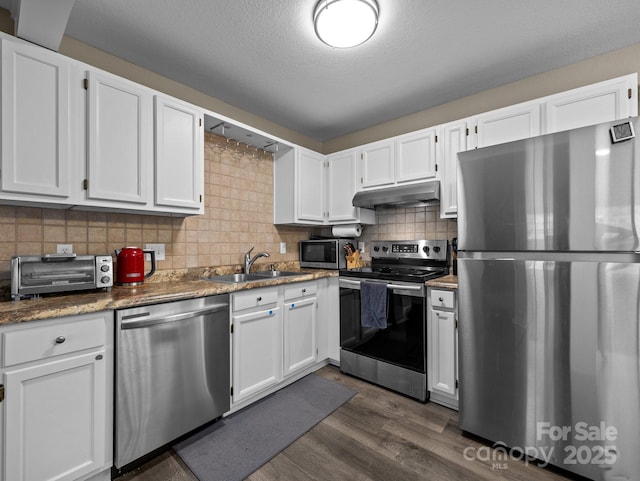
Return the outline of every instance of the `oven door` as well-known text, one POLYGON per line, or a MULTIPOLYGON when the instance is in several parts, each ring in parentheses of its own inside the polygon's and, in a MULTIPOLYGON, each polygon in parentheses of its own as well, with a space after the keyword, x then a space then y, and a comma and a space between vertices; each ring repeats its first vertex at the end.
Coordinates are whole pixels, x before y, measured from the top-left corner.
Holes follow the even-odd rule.
POLYGON ((360 301, 360 279, 345 278, 340 277, 340 341, 342 350, 423 374, 426 372, 425 321, 424 283, 397 283, 388 281, 388 317, 386 330, 361 326, 360 301))

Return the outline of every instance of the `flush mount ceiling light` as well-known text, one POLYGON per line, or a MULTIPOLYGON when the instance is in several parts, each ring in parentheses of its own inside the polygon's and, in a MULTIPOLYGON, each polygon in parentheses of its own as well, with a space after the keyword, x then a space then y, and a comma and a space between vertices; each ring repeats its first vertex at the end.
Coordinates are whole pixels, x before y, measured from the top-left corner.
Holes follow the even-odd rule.
POLYGON ((321 40, 328 45, 337 48, 347 48, 359 45, 369 39, 376 30, 378 19, 378 6, 375 0, 320 0, 316 6, 314 13, 314 23, 316 33, 321 40))

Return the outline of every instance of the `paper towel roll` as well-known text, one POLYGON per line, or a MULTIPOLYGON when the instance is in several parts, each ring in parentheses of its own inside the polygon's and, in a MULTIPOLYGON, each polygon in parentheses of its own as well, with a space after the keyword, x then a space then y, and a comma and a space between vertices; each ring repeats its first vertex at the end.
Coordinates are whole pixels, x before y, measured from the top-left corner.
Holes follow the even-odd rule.
POLYGON ((332 229, 332 235, 336 237, 359 238, 362 232, 362 226, 359 224, 351 224, 347 225, 343 225, 335 226, 332 229))

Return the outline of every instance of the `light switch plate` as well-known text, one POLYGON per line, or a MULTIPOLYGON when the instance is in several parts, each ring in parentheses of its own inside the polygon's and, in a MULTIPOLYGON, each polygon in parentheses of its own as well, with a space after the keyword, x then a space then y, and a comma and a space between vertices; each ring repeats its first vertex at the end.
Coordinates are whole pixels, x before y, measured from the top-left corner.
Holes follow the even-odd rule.
MULTIPOLYGON (((165 260, 165 244, 153 244, 145 244, 145 249, 150 250, 155 250, 155 257, 156 261, 165 260)), ((149 261, 151 260, 150 254, 145 254, 145 259, 149 261)))
POLYGON ((360 253, 364 253, 365 251, 365 243, 363 242, 358 242, 358 249, 360 253))
POLYGON ((280 242, 280 254, 286 254, 286 242, 280 242))

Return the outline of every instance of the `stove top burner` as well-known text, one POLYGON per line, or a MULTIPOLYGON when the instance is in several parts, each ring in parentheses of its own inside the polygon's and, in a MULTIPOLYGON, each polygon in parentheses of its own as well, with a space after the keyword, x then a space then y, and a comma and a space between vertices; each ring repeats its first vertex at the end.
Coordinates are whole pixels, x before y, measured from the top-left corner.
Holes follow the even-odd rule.
POLYGON ((371 267, 367 267, 340 271, 340 276, 365 278, 395 281, 416 282, 422 283, 430 279, 447 275, 448 271, 447 241, 377 241, 373 242, 371 267))

